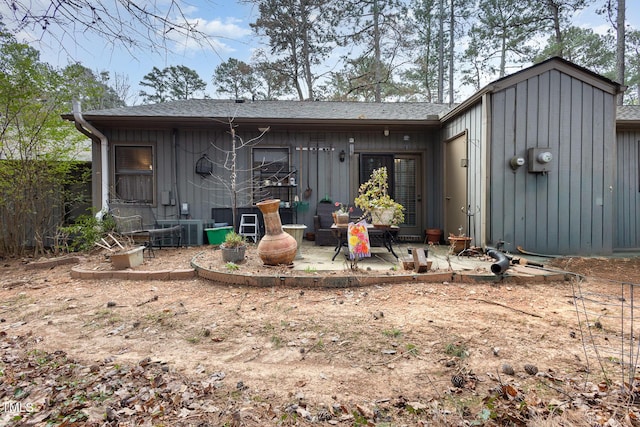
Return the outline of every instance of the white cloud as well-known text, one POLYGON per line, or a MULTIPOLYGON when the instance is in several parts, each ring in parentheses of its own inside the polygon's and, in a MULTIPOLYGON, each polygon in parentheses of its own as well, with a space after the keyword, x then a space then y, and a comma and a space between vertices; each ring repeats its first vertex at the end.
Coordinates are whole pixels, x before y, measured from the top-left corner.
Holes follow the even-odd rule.
MULTIPOLYGON (((252 34, 251 28, 241 26, 242 20, 230 17, 229 18, 208 20, 201 18, 189 18, 187 22, 191 26, 197 30, 210 38, 203 43, 191 37, 184 35, 172 35, 172 39, 177 46, 188 51, 199 51, 208 46, 210 48, 220 55, 228 54, 237 50, 232 44, 242 43, 247 44, 243 40, 252 34)), ((242 49, 246 49, 245 45, 242 49)))

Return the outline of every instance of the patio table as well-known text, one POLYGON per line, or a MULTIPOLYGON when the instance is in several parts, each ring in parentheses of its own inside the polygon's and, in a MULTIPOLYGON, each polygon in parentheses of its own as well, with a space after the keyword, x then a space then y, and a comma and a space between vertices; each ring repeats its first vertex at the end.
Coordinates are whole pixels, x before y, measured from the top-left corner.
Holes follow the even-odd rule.
MULTIPOLYGON (((398 256, 393 249, 393 245, 399 231, 399 226, 390 226, 386 227, 374 226, 371 224, 367 224, 367 231, 369 235, 370 244, 374 242, 381 242, 384 247, 398 260, 398 256)), ((331 227, 332 232, 337 241, 335 249, 335 253, 332 259, 333 262, 343 247, 348 247, 348 226, 338 226, 334 223, 331 227)))

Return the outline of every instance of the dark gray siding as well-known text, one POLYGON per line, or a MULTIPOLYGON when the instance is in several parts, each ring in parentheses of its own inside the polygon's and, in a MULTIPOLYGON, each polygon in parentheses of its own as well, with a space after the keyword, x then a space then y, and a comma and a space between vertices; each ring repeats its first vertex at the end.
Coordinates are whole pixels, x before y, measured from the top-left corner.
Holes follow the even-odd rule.
POLYGON ((640 160, 640 131, 618 131, 617 136, 617 173, 616 194, 616 223, 614 249, 640 249, 640 178, 639 174, 640 160))
MULTIPOLYGON (((380 132, 354 131, 271 131, 260 140, 256 147, 285 147, 289 149, 291 169, 298 171, 296 176, 297 188, 293 191, 303 203, 295 212, 295 222, 307 225, 309 231, 313 231, 313 220, 318 202, 325 197, 335 201, 352 204, 357 192, 357 174, 350 173, 351 168, 357 171, 359 153, 409 153, 422 155, 423 187, 429 189, 422 202, 429 206, 435 203, 432 198, 435 189, 442 186, 441 178, 432 178, 440 166, 436 132, 414 130, 405 132, 391 132, 387 138, 380 132), (355 155, 349 156, 349 138, 354 138, 355 155), (313 190, 310 199, 304 199, 303 192, 308 186, 313 190), (346 154, 345 162, 339 162, 339 154, 342 149, 346 154), (405 141, 404 135, 409 135, 409 141, 405 141)), ((104 131, 110 142, 110 155, 113 162, 113 145, 118 144, 150 143, 155 147, 156 177, 156 203, 154 210, 157 220, 173 220, 179 217, 179 203, 190 203, 190 218, 201 220, 205 226, 214 220, 211 215, 212 208, 231 207, 231 195, 224 185, 214 179, 204 179, 195 173, 196 162, 204 154, 217 163, 224 162, 223 153, 214 146, 229 150, 231 146, 231 139, 226 129, 208 129, 186 128, 174 130, 114 129, 104 131), (160 193, 168 190, 177 204, 165 206, 160 203, 160 193)), ((250 177, 249 170, 251 147, 238 150, 239 187, 244 189, 239 196, 238 207, 251 206, 250 177)), ((238 136, 246 141, 259 135, 258 131, 251 133, 239 127, 238 136)), ((229 182, 229 171, 222 171, 214 175, 222 177, 225 184, 229 182)))
POLYGON ((507 242, 507 248, 513 250, 518 246, 541 253, 578 254, 606 254, 612 251, 613 192, 614 166, 611 154, 615 151, 614 132, 615 105, 613 96, 585 82, 555 70, 550 70, 496 92, 492 96, 490 175, 490 241, 496 242, 501 239, 507 242), (532 173, 528 171, 528 149, 550 147, 553 157, 548 174, 532 173), (508 163, 513 156, 525 157, 527 164, 514 171, 508 163))

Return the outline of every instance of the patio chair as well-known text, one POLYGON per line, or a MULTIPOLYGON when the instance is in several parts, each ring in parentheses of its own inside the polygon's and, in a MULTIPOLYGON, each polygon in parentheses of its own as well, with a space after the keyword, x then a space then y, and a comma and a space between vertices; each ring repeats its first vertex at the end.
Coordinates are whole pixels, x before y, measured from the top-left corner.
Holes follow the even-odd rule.
POLYGON ((153 248, 157 247, 161 249, 164 246, 181 246, 183 229, 181 225, 176 225, 168 227, 161 227, 156 221, 150 207, 120 205, 112 206, 111 214, 116 225, 116 232, 121 235, 131 238, 134 242, 137 242, 145 246, 148 256, 154 256, 153 248), (149 217, 153 218, 152 222, 149 221, 149 217))

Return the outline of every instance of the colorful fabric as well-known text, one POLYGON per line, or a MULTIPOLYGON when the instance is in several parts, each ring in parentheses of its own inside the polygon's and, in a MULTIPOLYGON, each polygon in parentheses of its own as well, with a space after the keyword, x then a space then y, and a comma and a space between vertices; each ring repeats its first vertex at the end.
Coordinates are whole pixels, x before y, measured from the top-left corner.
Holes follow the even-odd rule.
POLYGON ((349 255, 350 259, 362 258, 371 256, 369 238, 366 221, 363 220, 357 223, 349 223, 348 228, 348 241, 349 255))

